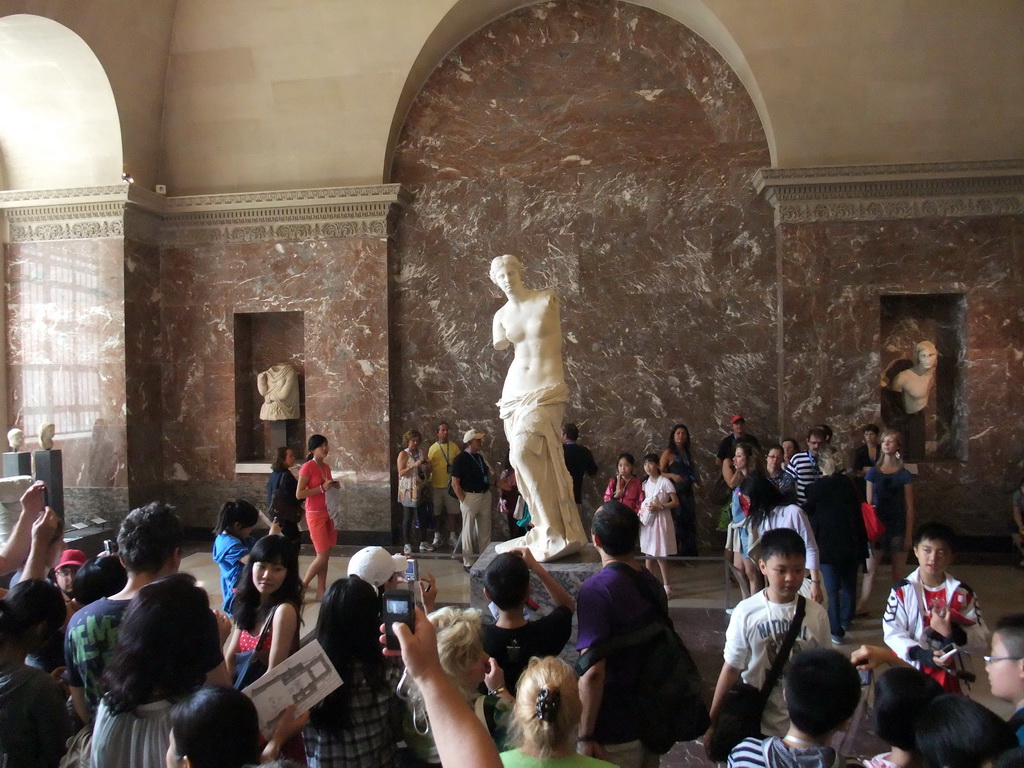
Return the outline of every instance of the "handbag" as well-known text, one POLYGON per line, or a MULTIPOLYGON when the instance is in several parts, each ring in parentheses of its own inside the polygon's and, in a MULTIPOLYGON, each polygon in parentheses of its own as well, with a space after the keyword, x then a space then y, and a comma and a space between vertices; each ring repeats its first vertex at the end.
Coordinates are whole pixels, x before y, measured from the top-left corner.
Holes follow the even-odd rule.
POLYGON ((273 492, 269 510, 271 519, 276 518, 283 522, 297 523, 302 517, 303 509, 299 500, 282 488, 284 474, 279 476, 278 483, 273 492))
POLYGON ((732 490, 720 472, 709 492, 709 499, 713 505, 720 506, 725 504, 730 501, 732 494, 732 490))
POLYGON ((873 544, 881 539, 885 532, 885 526, 879 518, 874 505, 866 502, 861 502, 861 511, 867 535, 868 541, 873 544))
POLYGON ((727 691, 720 705, 718 718, 714 725, 710 741, 706 746, 707 755, 716 762, 725 762, 733 748, 746 738, 761 738, 760 724, 764 708, 775 686, 778 682, 801 628, 806 608, 806 599, 799 595, 795 615, 778 653, 760 689, 741 681, 727 691))
POLYGON ((235 653, 235 663, 236 675, 234 683, 234 689, 242 690, 252 684, 268 671, 268 666, 258 658, 266 636, 271 626, 273 617, 278 606, 274 606, 266 620, 255 647, 250 651, 235 653))

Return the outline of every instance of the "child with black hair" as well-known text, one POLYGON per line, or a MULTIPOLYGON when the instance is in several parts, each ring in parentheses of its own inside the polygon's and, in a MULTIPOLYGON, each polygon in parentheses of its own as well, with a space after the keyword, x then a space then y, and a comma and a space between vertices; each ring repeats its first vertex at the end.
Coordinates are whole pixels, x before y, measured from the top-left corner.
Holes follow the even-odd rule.
MULTIPOLYGON (((806 550, 804 541, 796 531, 786 528, 778 528, 765 532, 760 541, 759 568, 767 580, 768 587, 741 601, 735 608, 726 633, 723 665, 715 691, 710 713, 712 722, 704 741, 705 745, 710 745, 721 704, 727 692, 740 680, 755 687, 763 686, 768 673, 783 644, 797 611, 799 590, 804 581, 806 550)), ((790 662, 800 651, 828 645, 830 638, 828 618, 824 608, 812 600, 804 599, 805 614, 790 655, 790 662)), ((784 736, 791 725, 779 680, 770 694, 762 715, 761 732, 768 736, 784 736)))
POLYGON ((1001 618, 997 623, 992 636, 990 655, 985 657, 986 667, 992 693, 995 697, 1013 703, 1016 709, 1009 721, 1019 743, 1024 746, 1024 614, 1013 614, 1001 618))
POLYGON ((920 566, 906 578, 895 585, 890 594, 883 619, 883 635, 886 643, 899 656, 937 680, 946 692, 961 693, 959 677, 964 676, 964 666, 959 649, 966 647, 980 652, 985 648, 988 635, 973 589, 946 573, 946 568, 952 562, 956 535, 950 527, 937 523, 929 523, 920 527, 914 536, 914 553, 920 566))
POLYGON ((790 724, 784 736, 763 739, 747 738, 733 749, 728 758, 728 768, 782 768, 789 766, 804 768, 837 768, 845 766, 845 761, 828 743, 833 734, 854 714, 860 698, 860 680, 855 668, 844 656, 834 650, 812 649, 798 654, 791 662, 785 676, 785 700, 789 712, 790 724))
POLYGON ((880 676, 873 687, 875 696, 873 712, 875 734, 892 747, 890 752, 877 755, 865 763, 866 768, 913 768, 921 763, 915 749, 915 723, 933 699, 942 694, 942 688, 936 681, 918 670, 907 666, 892 667, 880 676))
POLYGON ((483 626, 483 646, 487 654, 495 659, 505 674, 505 683, 511 694, 515 696, 517 680, 533 656, 556 656, 561 653, 571 634, 574 603, 568 592, 538 563, 530 550, 522 546, 496 556, 487 567, 483 579, 485 597, 497 606, 499 613, 496 624, 483 626), (530 573, 536 574, 556 606, 549 614, 531 621, 524 619, 524 607, 530 593, 530 573))
POLYGON ((226 502, 221 508, 213 531, 216 536, 213 547, 212 557, 219 567, 221 578, 223 610, 230 615, 235 598, 235 593, 242 570, 245 566, 248 555, 256 541, 251 535, 259 520, 259 511, 251 504, 241 499, 226 502))
POLYGON ((992 765, 1002 753, 1017 748, 1017 742, 1009 725, 993 712, 980 704, 964 696, 944 694, 934 699, 917 721, 915 741, 916 748, 924 768, 986 768, 992 765))
POLYGON ((644 469, 648 476, 642 485, 643 493, 638 514, 641 525, 639 540, 641 552, 648 556, 646 562, 647 569, 653 574, 655 561, 658 565, 665 594, 671 597, 672 593, 668 572, 668 564, 663 558, 677 553, 675 530, 672 512, 680 504, 673 483, 661 474, 658 454, 650 453, 644 457, 644 469))
POLYGON ((65 619, 65 606, 59 587, 47 581, 32 579, 19 582, 0 602, 0 742, 0 764, 26 766, 55 766, 63 755, 65 742, 72 731, 60 689, 47 672, 27 666, 25 662, 27 655, 40 649, 51 636, 58 632, 65 619))

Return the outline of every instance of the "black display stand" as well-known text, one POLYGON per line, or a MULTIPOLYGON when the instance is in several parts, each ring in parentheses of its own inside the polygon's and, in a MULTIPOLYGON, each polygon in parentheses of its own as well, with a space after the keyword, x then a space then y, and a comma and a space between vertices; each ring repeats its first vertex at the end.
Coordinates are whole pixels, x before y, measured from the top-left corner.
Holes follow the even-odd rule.
POLYGON ((62 452, 58 450, 38 450, 33 452, 36 479, 45 482, 48 492, 48 504, 63 520, 64 514, 63 474, 62 467, 62 452))
POLYGON ((31 459, 31 454, 28 452, 22 452, 5 452, 3 455, 3 477, 32 476, 31 459))

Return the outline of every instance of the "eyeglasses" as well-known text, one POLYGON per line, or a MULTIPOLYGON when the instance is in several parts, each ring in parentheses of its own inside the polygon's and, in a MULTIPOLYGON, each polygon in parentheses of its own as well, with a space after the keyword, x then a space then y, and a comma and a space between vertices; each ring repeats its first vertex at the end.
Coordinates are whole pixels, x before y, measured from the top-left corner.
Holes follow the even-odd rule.
POLYGON ((983 656, 984 662, 988 664, 1004 660, 1008 660, 1017 661, 1024 660, 1024 657, 995 656, 989 656, 985 655, 987 656, 983 656))

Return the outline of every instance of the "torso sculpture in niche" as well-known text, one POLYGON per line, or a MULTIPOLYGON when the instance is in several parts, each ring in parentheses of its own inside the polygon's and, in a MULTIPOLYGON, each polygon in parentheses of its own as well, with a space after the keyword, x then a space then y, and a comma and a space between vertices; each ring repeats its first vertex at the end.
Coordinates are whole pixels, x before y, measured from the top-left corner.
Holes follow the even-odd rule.
POLYGON ((276 421, 300 418, 298 375, 295 369, 287 363, 272 366, 267 370, 258 374, 257 383, 259 394, 265 397, 260 412, 260 419, 267 421, 276 421))
POLYGON ((555 291, 527 289, 522 282, 520 261, 514 256, 505 255, 492 260, 490 278, 505 294, 508 300, 493 318, 493 343, 497 350, 514 347, 514 358, 507 372, 499 407, 510 449, 510 460, 516 471, 518 487, 528 506, 534 526, 525 537, 497 546, 500 552, 512 546, 528 546, 538 561, 548 561, 580 551, 587 541, 574 499, 572 481, 566 468, 560 438, 563 414, 569 395, 563 371, 559 299, 555 291))
POLYGON ((892 380, 890 386, 891 390, 902 395, 903 416, 893 426, 903 432, 904 460, 916 461, 925 458, 925 417, 924 410, 927 405, 931 391, 935 385, 935 375, 939 352, 931 341, 921 341, 915 347, 913 357, 913 366, 899 372, 892 380))

